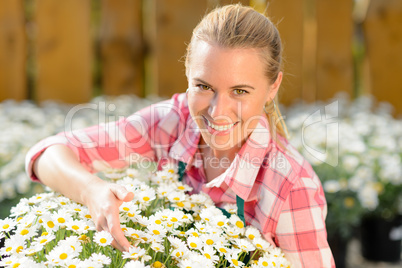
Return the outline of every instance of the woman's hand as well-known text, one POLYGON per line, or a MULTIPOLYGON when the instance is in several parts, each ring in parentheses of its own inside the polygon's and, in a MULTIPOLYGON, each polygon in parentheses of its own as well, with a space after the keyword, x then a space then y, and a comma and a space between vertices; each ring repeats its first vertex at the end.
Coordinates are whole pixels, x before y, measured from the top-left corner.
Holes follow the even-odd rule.
POLYGON ((100 231, 104 230, 110 232, 114 239, 111 245, 121 251, 129 251, 130 244, 120 227, 119 212, 119 208, 123 202, 128 202, 132 200, 135 195, 131 192, 127 191, 125 187, 123 186, 99 180, 87 187, 88 191, 86 196, 83 196, 84 203, 88 208, 97 230, 100 231))
POLYGON ((66 146, 57 144, 49 147, 37 159, 34 163, 34 172, 40 180, 40 181, 54 190, 77 202, 87 206, 98 231, 103 230, 110 232, 114 239, 112 245, 116 248, 122 251, 128 251, 130 244, 120 227, 119 214, 119 207, 123 202, 127 202, 133 199, 134 194, 128 191, 122 186, 104 181, 88 171, 82 166, 77 157, 71 149, 66 146))

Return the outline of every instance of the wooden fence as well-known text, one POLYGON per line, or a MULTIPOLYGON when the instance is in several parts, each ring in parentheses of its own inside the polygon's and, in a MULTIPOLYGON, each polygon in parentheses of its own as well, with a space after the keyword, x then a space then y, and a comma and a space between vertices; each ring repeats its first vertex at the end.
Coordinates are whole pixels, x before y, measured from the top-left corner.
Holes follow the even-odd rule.
POLYGON ((397 115, 402 113, 402 0, 254 0, 233 1, 225 0, 85 0, 1 0, 0 5, 0 99, 32 99, 39 101, 54 99, 72 103, 86 102, 95 94, 117 95, 130 93, 140 96, 155 94, 168 97, 176 92, 184 92, 187 85, 182 59, 193 28, 207 11, 218 5, 236 2, 252 6, 265 13, 277 24, 283 40, 285 51, 285 79, 282 87, 281 102, 287 105, 300 98, 306 101, 327 100, 340 91, 348 92, 352 96, 371 92, 379 101, 388 101, 395 107, 397 115))

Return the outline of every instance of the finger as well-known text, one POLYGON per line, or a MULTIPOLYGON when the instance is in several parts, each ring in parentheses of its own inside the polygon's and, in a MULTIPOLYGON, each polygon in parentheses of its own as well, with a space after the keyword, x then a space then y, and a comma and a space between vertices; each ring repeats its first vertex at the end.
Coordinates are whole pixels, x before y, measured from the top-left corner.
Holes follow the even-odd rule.
POLYGON ((116 246, 119 250, 124 251, 128 251, 131 244, 129 242, 125 236, 120 226, 119 218, 118 213, 117 211, 112 211, 108 216, 108 227, 109 231, 112 235, 116 244, 116 246))
POLYGON ((125 187, 117 185, 113 185, 115 186, 111 188, 111 189, 113 193, 116 197, 117 198, 122 201, 127 202, 131 201, 134 197, 134 194, 131 192, 127 191, 127 190, 125 187))

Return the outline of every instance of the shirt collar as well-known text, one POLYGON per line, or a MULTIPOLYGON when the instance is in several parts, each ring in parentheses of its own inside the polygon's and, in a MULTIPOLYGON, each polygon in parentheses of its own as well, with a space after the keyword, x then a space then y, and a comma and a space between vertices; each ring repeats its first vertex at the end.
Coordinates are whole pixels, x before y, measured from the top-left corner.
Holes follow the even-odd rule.
POLYGON ((265 116, 261 116, 259 122, 246 141, 227 170, 219 176, 206 185, 208 187, 219 187, 224 181, 230 189, 237 195, 246 201, 249 197, 257 176, 265 157, 270 149, 271 136, 269 130, 269 126, 267 118, 265 116))

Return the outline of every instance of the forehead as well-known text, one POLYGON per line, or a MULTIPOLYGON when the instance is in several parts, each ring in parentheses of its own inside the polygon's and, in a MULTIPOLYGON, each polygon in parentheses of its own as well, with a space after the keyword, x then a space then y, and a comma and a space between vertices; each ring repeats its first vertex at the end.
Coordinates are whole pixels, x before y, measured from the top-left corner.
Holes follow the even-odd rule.
POLYGON ((228 73, 234 76, 244 76, 248 75, 264 77, 264 66, 260 57, 259 51, 257 49, 249 48, 226 48, 208 43, 203 41, 198 41, 192 49, 191 62, 188 64, 190 77, 192 77, 203 74, 203 75, 222 74, 228 73))

